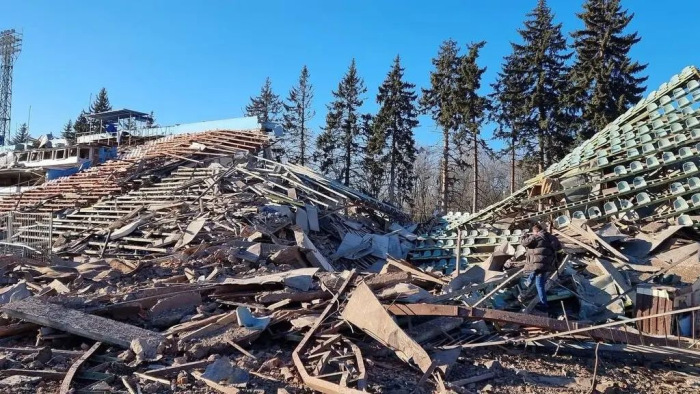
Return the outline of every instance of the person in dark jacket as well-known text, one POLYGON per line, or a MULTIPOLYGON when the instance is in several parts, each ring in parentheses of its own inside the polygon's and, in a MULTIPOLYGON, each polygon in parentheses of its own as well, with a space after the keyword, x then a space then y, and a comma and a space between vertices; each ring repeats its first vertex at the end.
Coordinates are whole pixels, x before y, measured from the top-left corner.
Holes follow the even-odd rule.
POLYGON ((548 311, 548 306, 545 287, 549 274, 556 270, 559 259, 562 249, 559 240, 554 236, 544 230, 543 226, 539 224, 534 224, 530 234, 525 234, 521 239, 521 243, 526 249, 526 257, 525 272, 529 274, 526 283, 527 288, 534 282, 539 298, 539 307, 548 311))

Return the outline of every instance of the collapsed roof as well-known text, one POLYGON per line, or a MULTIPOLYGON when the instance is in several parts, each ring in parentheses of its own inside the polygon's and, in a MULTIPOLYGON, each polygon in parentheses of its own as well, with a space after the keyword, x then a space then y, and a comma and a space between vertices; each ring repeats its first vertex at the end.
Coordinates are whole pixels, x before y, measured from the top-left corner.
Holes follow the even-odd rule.
POLYGON ((613 218, 647 222, 670 219, 684 225, 696 225, 699 219, 693 216, 700 207, 700 161, 697 156, 700 150, 700 74, 695 66, 688 66, 591 138, 578 146, 562 160, 527 182, 525 186, 508 198, 473 215, 453 215, 447 229, 482 223, 512 222, 517 227, 525 226, 527 222, 554 220, 561 226, 574 218, 603 222, 613 218))

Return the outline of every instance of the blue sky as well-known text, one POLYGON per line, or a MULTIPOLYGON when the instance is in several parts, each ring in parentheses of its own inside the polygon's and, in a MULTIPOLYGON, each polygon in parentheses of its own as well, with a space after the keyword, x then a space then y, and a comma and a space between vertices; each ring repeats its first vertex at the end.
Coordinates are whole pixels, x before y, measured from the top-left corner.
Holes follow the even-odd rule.
MULTIPOLYGON (((432 58, 443 40, 453 38, 462 45, 479 40, 487 41, 479 63, 488 67, 482 90, 487 93, 504 56, 508 54, 527 13, 536 5, 536 0, 442 1, 327 1, 238 1, 210 0, 206 1, 158 0, 128 1, 12 0, 5 3, 0 18, 0 29, 14 28, 24 33, 24 48, 15 66, 12 129, 26 120, 31 106, 30 128, 33 135, 58 131, 68 119, 73 119, 101 87, 107 87, 113 107, 154 111, 158 122, 163 125, 241 116, 250 96, 257 94, 266 76, 270 76, 277 93, 285 97, 304 64, 308 65, 315 90, 316 130, 323 122, 331 93, 354 57, 368 88, 364 110, 374 111, 377 89, 397 53, 401 55, 408 80, 422 87, 428 84, 432 58)), ((648 64, 648 90, 652 90, 687 65, 700 63, 694 26, 700 11, 699 1, 687 1, 672 12, 653 1, 624 1, 623 5, 636 14, 630 28, 639 31, 643 39, 632 51, 633 58, 648 64)), ((580 11, 582 1, 549 0, 566 33, 582 26, 575 13, 580 11)), ((419 143, 430 146, 440 140, 431 121, 425 119, 416 131, 419 143)))

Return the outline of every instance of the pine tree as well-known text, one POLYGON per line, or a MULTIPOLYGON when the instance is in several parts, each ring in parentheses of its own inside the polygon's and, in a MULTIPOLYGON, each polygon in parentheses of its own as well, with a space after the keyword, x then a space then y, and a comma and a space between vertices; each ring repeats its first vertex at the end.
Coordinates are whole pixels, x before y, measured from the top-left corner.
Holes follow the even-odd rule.
POLYGON ((429 113, 431 117, 442 130, 442 147, 440 177, 440 194, 439 205, 442 210, 446 212, 449 202, 451 180, 450 176, 452 159, 450 147, 453 136, 461 127, 460 118, 455 105, 458 67, 460 63, 460 58, 457 43, 451 39, 441 43, 437 57, 431 60, 435 68, 430 75, 430 87, 422 90, 422 96, 419 102, 423 113, 429 113))
POLYGON ((79 136, 84 135, 90 133, 90 123, 87 118, 84 109, 76 119, 73 125, 74 133, 75 131, 76 141, 79 136))
POLYGON ((635 15, 621 9, 620 0, 588 0, 583 4, 584 11, 577 16, 584 22, 584 28, 571 34, 574 39, 573 47, 576 54, 576 59, 571 72, 570 78, 575 90, 573 96, 582 121, 579 130, 579 138, 586 139, 602 129, 642 98, 647 78, 638 75, 645 70, 646 65, 633 60, 628 56, 632 46, 642 40, 637 32, 626 34, 625 30, 635 15))
MULTIPOLYGON (((111 111, 112 107, 110 103, 106 89, 103 87, 98 93, 95 99, 89 108, 89 113, 94 114, 111 111)), ((90 119, 81 119, 80 117, 76 120, 76 125, 85 130, 80 132, 93 133, 102 133, 107 127, 99 121, 90 119), (86 120, 87 127, 84 125, 83 120, 86 120)), ((82 112, 80 116, 84 116, 82 112)))
POLYGON ((377 97, 377 102, 380 106, 376 118, 374 127, 376 131, 374 138, 368 146, 368 151, 373 154, 379 155, 382 163, 388 164, 389 182, 388 193, 390 202, 399 206, 409 199, 409 194, 413 185, 413 165, 416 155, 416 149, 413 129, 418 125, 418 112, 416 106, 417 96, 415 92, 415 84, 404 81, 404 69, 401 65, 399 56, 397 54, 393 65, 386 78, 380 87, 377 97))
POLYGON ((540 0, 534 10, 529 13, 523 29, 518 30, 523 43, 512 43, 513 53, 508 57, 494 89, 497 106, 501 123, 510 124, 510 130, 498 135, 509 139, 511 143, 518 141, 526 156, 537 158, 536 162, 541 171, 559 159, 567 152, 572 140, 570 109, 571 105, 567 102, 568 86, 566 79, 569 69, 565 62, 572 56, 567 51, 566 40, 562 33, 562 24, 554 24, 554 16, 544 0, 540 0), (506 120, 505 116, 514 116, 506 120))
POLYGON ((524 146, 528 145, 529 140, 525 132, 527 98, 525 94, 526 86, 523 73, 517 71, 522 67, 518 63, 519 59, 511 54, 505 58, 502 68, 492 86, 493 91, 490 95, 493 107, 489 119, 497 125, 493 134, 495 138, 506 140, 506 148, 501 152, 510 155, 510 192, 514 194, 516 187, 516 153, 524 146))
POLYGON ((385 167, 385 153, 386 140, 383 128, 378 125, 375 118, 368 114, 361 116, 361 133, 365 140, 365 150, 362 165, 364 180, 364 186, 360 187, 361 190, 376 198, 380 196, 385 183, 386 168, 385 167))
POLYGON ((278 122, 280 113, 282 108, 282 104, 278 95, 273 92, 270 78, 268 77, 263 85, 259 96, 250 98, 250 103, 245 108, 246 116, 256 116, 261 124, 278 122))
POLYGON ((478 159, 480 146, 487 147, 480 135, 480 130, 490 108, 490 101, 487 97, 480 95, 478 91, 481 86, 481 79, 487 67, 480 68, 477 63, 480 49, 485 45, 484 41, 468 45, 468 53, 461 58, 457 73, 456 98, 455 104, 457 108, 456 110, 461 120, 459 129, 454 135, 454 142, 462 157, 464 153, 463 148, 468 145, 471 149, 473 177, 472 200, 471 208, 472 212, 477 213, 479 197, 479 170, 478 159))
POLYGON ((362 160, 364 149, 360 143, 361 129, 359 108, 365 103, 362 95, 367 91, 363 80, 357 74, 356 64, 354 58, 337 88, 332 94, 335 100, 327 105, 328 109, 326 124, 318 138, 315 160, 319 165, 321 172, 325 174, 333 174, 347 186, 351 185, 351 179, 358 160, 362 160))
POLYGON ((103 87, 99 92, 95 100, 90 107, 90 113, 99 113, 108 111, 112 111, 112 107, 110 103, 106 89, 103 87))
POLYGON ((63 130, 62 131, 62 138, 63 138, 67 141, 69 145, 72 145, 76 143, 76 134, 74 129, 72 120, 69 120, 64 126, 63 130))
POLYGON ((24 123, 19 126, 19 127, 15 135, 11 140, 10 144, 17 144, 26 143, 30 142, 31 138, 29 131, 28 124, 24 123))
POLYGON ((307 67, 303 66, 299 79, 298 84, 290 90, 287 100, 288 103, 284 103, 284 126, 286 135, 283 141, 284 143, 285 154, 288 158, 290 162, 305 165, 309 154, 309 143, 311 140, 309 125, 310 120, 314 117, 315 112, 312 108, 313 88, 309 80, 309 73, 307 67))

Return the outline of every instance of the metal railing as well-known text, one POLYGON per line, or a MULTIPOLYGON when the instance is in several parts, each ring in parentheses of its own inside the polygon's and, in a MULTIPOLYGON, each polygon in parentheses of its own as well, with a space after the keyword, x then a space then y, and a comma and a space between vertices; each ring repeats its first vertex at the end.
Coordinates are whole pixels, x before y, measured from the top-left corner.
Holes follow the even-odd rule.
POLYGON ((50 213, 29 213, 12 211, 0 215, 0 251, 4 254, 8 254, 44 260, 48 260, 51 254, 52 238, 53 234, 53 215, 50 213))

